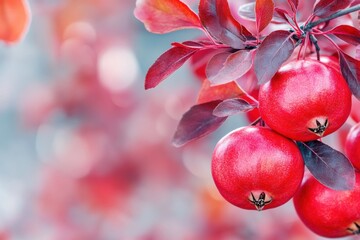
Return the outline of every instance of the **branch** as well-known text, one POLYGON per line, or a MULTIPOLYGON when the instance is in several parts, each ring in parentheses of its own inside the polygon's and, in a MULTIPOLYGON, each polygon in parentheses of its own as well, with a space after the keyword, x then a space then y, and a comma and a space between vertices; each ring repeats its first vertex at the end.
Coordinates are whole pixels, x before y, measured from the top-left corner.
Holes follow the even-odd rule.
POLYGON ((322 19, 316 20, 318 21, 311 22, 304 27, 304 31, 308 31, 314 27, 322 23, 326 22, 335 18, 337 18, 350 13, 352 12, 359 11, 360 9, 360 5, 355 5, 355 6, 339 11, 333 14, 328 17, 322 19))

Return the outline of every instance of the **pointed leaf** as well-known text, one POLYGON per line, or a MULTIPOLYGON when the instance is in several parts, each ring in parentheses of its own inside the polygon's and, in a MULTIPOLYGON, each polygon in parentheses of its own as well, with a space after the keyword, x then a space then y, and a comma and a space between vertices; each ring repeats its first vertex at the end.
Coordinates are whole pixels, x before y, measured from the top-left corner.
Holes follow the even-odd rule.
POLYGON ((0 13, 1 11, 0 18, 0 40, 4 41, 8 43, 13 43, 17 42, 22 39, 28 28, 30 20, 30 10, 26 0, 3 0, 0 4, 0 13))
POLYGON ((299 4, 299 0, 288 0, 289 5, 290 5, 293 12, 295 13, 297 9, 299 4))
MULTIPOLYGON (((291 24, 289 19, 291 19, 289 14, 285 9, 277 8, 276 6, 275 11, 275 12, 279 17, 280 18, 284 20, 291 25, 292 23, 291 24)), ((276 17, 275 15, 274 18, 276 17)))
POLYGON ((258 34, 271 22, 273 16, 274 10, 274 2, 271 0, 256 0, 255 6, 256 22, 256 23, 258 34))
POLYGON ((146 76, 145 83, 145 89, 147 89, 155 87, 161 82, 178 69, 196 52, 200 49, 194 48, 178 45, 178 46, 173 47, 161 55, 149 69, 146 76))
POLYGON ((312 141, 308 142, 296 142, 302 154, 305 164, 314 177, 320 182, 324 185, 332 189, 337 190, 349 190, 353 188, 355 183, 355 171, 349 160, 342 153, 319 141, 312 141))
POLYGON ((135 17, 142 22, 143 22, 146 28, 149 32, 162 34, 186 28, 202 28, 200 20, 197 14, 190 9, 186 4, 179 0, 136 0, 136 7, 134 13, 135 17))
POLYGON ((226 84, 214 86, 211 86, 209 81, 205 78, 203 81, 197 100, 198 104, 212 101, 217 100, 222 100, 234 98, 238 98, 243 95, 244 95, 244 93, 237 83, 233 81, 226 84))
POLYGON ((229 55, 228 56, 223 64, 223 67, 214 75, 209 77, 209 81, 210 81, 212 85, 217 85, 227 83, 231 81, 233 81, 239 78, 245 74, 247 72, 248 72, 252 65, 252 55, 250 51, 242 50, 240 50, 236 52, 229 55))
POLYGON ((235 19, 232 15, 227 1, 221 0, 200 0, 199 9, 199 15, 202 23, 209 33, 214 39, 231 47, 237 49, 244 49, 244 43, 248 38, 252 38, 251 33, 235 19))
POLYGON ((284 62, 290 57, 294 50, 294 45, 291 39, 289 31, 278 30, 271 33, 266 37, 259 47, 256 53, 254 61, 254 65, 255 73, 260 85, 270 80, 275 74, 284 62))
POLYGON ((202 43, 194 41, 185 41, 181 43, 176 42, 171 44, 173 45, 171 46, 180 46, 184 47, 197 48, 202 48, 205 46, 202 43))
POLYGON ((213 115, 213 109, 222 101, 213 101, 193 106, 185 113, 180 121, 174 136, 173 141, 173 146, 180 147, 184 145, 189 142, 202 137, 216 130, 227 118, 225 117, 218 117, 213 115))
POLYGON ((360 44, 360 31, 356 28, 352 26, 348 25, 340 25, 328 31, 327 33, 330 33, 335 35, 344 41, 348 43, 352 44, 356 46, 360 44))
POLYGON ((235 80, 235 81, 239 87, 244 92, 252 92, 256 89, 259 88, 258 82, 256 78, 254 68, 252 67, 248 72, 241 77, 235 80))
POLYGON ((340 10, 344 9, 350 5, 352 1, 353 0, 321 0, 315 5, 314 10, 314 15, 322 18, 327 17, 331 15, 340 10))
POLYGON ((228 99, 223 101, 218 104, 218 106, 214 109, 213 114, 218 117, 226 117, 240 113, 242 113, 247 112, 256 108, 256 105, 253 105, 242 99, 238 98, 234 98, 232 99, 228 99))
POLYGON ((348 85, 350 89, 354 96, 360 100, 360 61, 351 57, 343 52, 339 51, 339 56, 340 68, 343 76, 347 82, 348 85))
POLYGON ((225 52, 220 52, 214 55, 208 62, 206 68, 206 77, 209 79, 214 78, 223 67, 227 59, 231 54, 231 52, 227 51, 223 51, 225 52))
POLYGON ((220 23, 223 27, 234 33, 238 36, 241 37, 245 36, 245 40, 249 38, 250 39, 254 39, 251 33, 247 30, 245 26, 241 25, 233 16, 230 9, 228 2, 229 1, 221 0, 216 0, 216 7, 220 23))

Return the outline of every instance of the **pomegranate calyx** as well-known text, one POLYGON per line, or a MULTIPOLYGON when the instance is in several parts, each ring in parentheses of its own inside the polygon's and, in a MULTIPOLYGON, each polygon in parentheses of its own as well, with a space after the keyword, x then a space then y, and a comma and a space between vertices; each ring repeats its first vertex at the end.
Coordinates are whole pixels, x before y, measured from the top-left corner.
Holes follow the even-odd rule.
POLYGON ((356 229, 351 228, 347 228, 347 230, 351 232, 351 233, 355 235, 359 235, 360 233, 360 224, 359 224, 356 222, 354 222, 354 224, 356 228, 356 229))
POLYGON ((316 119, 316 126, 318 127, 312 128, 308 128, 309 131, 320 137, 322 137, 324 135, 325 131, 327 128, 329 124, 327 118, 322 125, 322 123, 320 123, 320 121, 316 119))
POLYGON ((253 199, 249 199, 250 202, 255 205, 256 209, 259 211, 260 211, 268 204, 272 202, 272 198, 270 196, 270 200, 266 201, 265 202, 266 196, 267 195, 263 192, 261 192, 258 199, 257 200, 252 192, 251 193, 251 198, 253 199))

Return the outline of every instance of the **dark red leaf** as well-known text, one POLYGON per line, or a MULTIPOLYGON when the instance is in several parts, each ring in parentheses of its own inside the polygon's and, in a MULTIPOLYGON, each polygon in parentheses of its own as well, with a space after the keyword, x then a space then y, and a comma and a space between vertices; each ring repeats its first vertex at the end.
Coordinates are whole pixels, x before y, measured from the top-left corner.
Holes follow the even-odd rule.
POLYGON ((218 117, 212 114, 214 109, 221 101, 213 101, 193 106, 185 113, 180 121, 174 136, 173 139, 173 146, 180 147, 191 141, 198 139, 216 130, 228 117, 218 117))
POLYGON ((360 61, 351 57, 343 52, 339 51, 339 56, 340 68, 343 76, 347 82, 348 85, 350 89, 354 96, 360 100, 360 61))
POLYGON ((299 1, 300 0, 288 0, 289 5, 290 5, 293 12, 295 13, 298 7, 299 1))
POLYGON ((209 33, 214 39, 223 43, 236 49, 244 49, 244 43, 248 38, 252 38, 251 33, 235 19, 232 15, 227 1, 221 0, 200 0, 199 9, 199 15, 202 23, 209 33))
POLYGON ((228 99, 223 101, 219 103, 217 107, 214 109, 213 114, 218 117, 226 117, 240 113, 247 112, 256 108, 256 105, 253 105, 242 99, 236 98, 232 98, 234 99, 228 99))
POLYGON ((337 190, 349 190, 353 188, 355 183, 355 171, 349 160, 342 153, 319 141, 312 141, 308 142, 296 142, 302 154, 306 166, 315 178, 324 185, 332 189, 337 190))
POLYGON ((206 67, 209 61, 218 51, 217 49, 209 48, 205 48, 200 51, 198 51, 191 57, 190 62, 190 67, 192 71, 200 80, 204 80, 206 77, 206 67))
POLYGON ((221 51, 213 56, 208 62, 206 68, 206 77, 209 79, 214 78, 223 67, 225 63, 227 58, 231 55, 231 52, 229 51, 221 51))
POLYGON ((146 76, 145 81, 145 89, 147 89, 155 87, 161 82, 178 69, 196 52, 200 49, 188 47, 178 45, 180 46, 175 46, 170 49, 161 55, 149 69, 146 76))
POLYGON ((186 4, 179 0, 136 0, 136 7, 134 11, 134 16, 142 22, 143 22, 147 30, 153 33, 157 33, 161 34, 170 32, 186 28, 202 28, 201 23, 197 14, 190 9, 186 4))
POLYGON ((314 10, 314 14, 317 16, 322 18, 327 17, 331 15, 340 10, 344 9, 350 5, 352 1, 353 0, 321 0, 315 5, 314 10))
POLYGON ((341 25, 334 28, 327 32, 335 35, 344 41, 348 43, 352 44, 356 46, 360 44, 360 31, 356 28, 349 25, 341 25))
MULTIPOLYGON (((353 0, 353 3, 352 1, 351 6, 354 6, 360 4, 360 0, 353 0)), ((360 14, 360 13, 359 12, 359 14, 360 14)))
POLYGON ((280 18, 284 20, 291 25, 290 22, 289 18, 290 19, 291 19, 289 14, 285 9, 277 8, 276 6, 275 11, 276 15, 273 17, 275 18, 277 14, 279 17, 280 18))
MULTIPOLYGON (((238 13, 242 18, 253 21, 256 21, 255 12, 255 2, 249 2, 251 3, 243 4, 241 5, 238 10, 238 13)), ((274 23, 282 23, 284 22, 284 18, 278 14, 274 14, 272 19, 271 22, 274 23)))
POLYGON ((271 0, 256 0, 255 6, 256 22, 256 23, 258 34, 271 22, 273 16, 274 10, 274 2, 271 0))
POLYGON ((289 31, 279 30, 271 33, 266 37, 259 47, 256 53, 254 61, 254 68, 259 84, 262 84, 270 80, 275 74, 284 62, 290 57, 294 50, 294 44, 291 39, 289 31))
MULTIPOLYGON (((227 56, 226 60, 225 61, 221 66, 222 66, 216 74, 208 77, 208 78, 212 85, 218 85, 227 83, 235 80, 242 76, 247 72, 248 72, 252 65, 252 55, 250 51, 244 50, 240 50, 227 56)), ((214 64, 213 62, 212 65, 214 64)))
POLYGON ((294 17, 296 17, 297 21, 300 22, 305 22, 309 17, 309 16, 313 14, 313 12, 314 4, 318 1, 316 0, 305 0, 307 1, 302 0, 298 2, 300 3, 299 4, 295 14, 294 17))
POLYGON ((183 47, 187 48, 185 47, 194 48, 203 48, 204 46, 205 45, 199 42, 193 41, 185 41, 181 43, 177 42, 172 43, 172 46, 177 47, 183 47))
POLYGON ((252 92, 259 87, 258 84, 253 66, 248 72, 241 77, 235 80, 235 81, 242 91, 248 92, 252 92))

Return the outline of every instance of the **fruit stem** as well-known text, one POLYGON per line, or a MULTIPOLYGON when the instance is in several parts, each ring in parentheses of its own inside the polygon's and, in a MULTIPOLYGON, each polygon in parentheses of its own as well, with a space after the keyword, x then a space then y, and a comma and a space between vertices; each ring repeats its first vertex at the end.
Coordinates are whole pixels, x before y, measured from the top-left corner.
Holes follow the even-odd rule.
POLYGON ((314 45, 316 50, 317 58, 318 61, 320 61, 320 48, 318 44, 318 41, 314 35, 310 34, 309 36, 311 41, 314 45))
POLYGON ((360 4, 359 4, 357 5, 356 5, 346 9, 344 9, 333 14, 328 17, 317 20, 318 21, 311 22, 304 27, 304 30, 305 32, 308 31, 314 27, 322 23, 326 22, 335 18, 337 18, 350 13, 352 12, 359 11, 360 9, 360 4))

